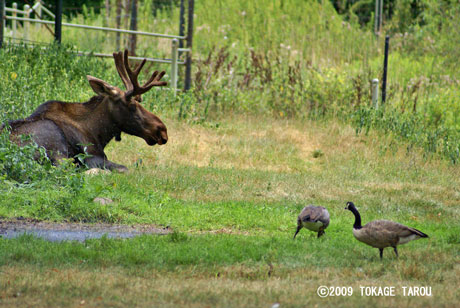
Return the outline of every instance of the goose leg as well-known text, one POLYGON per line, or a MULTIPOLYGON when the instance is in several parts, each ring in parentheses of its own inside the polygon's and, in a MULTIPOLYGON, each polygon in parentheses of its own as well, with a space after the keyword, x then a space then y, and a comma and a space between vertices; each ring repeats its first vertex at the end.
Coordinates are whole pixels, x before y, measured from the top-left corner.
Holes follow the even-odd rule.
POLYGON ((318 238, 325 234, 324 230, 320 230, 318 233, 317 238, 318 238))
POLYGON ((379 248, 380 256, 381 259, 383 259, 383 252, 384 248, 379 248))
POLYGON ((397 247, 396 246, 392 247, 394 248, 394 251, 397 257, 399 257, 398 250, 397 252, 397 247))
POLYGON ((297 228, 297 229, 293 238, 294 240, 296 236, 301 229, 303 227, 299 225, 297 228))

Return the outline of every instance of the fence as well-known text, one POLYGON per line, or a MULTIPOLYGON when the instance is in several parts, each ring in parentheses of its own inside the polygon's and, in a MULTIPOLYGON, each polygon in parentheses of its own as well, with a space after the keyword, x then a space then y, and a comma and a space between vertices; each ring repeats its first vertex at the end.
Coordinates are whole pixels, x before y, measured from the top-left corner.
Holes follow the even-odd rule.
MULTIPOLYGON (((170 75, 171 79, 170 84, 171 89, 177 91, 178 69, 178 65, 186 65, 184 85, 184 90, 188 90, 190 87, 192 57, 191 59, 191 51, 193 31, 193 14, 194 0, 188 0, 188 32, 186 36, 184 34, 184 28, 185 20, 184 16, 185 10, 184 0, 181 0, 180 13, 179 35, 173 35, 122 29, 67 23, 62 23, 62 0, 56 0, 56 14, 47 9, 40 0, 35 3, 32 7, 25 5, 23 10, 19 10, 14 2, 12 8, 6 8, 4 0, 0 0, 0 18, 3 22, 0 23, 0 48, 2 47, 4 38, 5 20, 11 20, 11 37, 17 40, 17 21, 21 21, 24 23, 23 40, 29 40, 29 31, 30 23, 34 23, 38 26, 42 24, 54 25, 55 29, 54 33, 55 39, 59 44, 61 41, 61 26, 101 31, 129 34, 167 39, 171 40, 171 59, 151 58, 147 56, 146 60, 150 62, 165 63, 171 64, 170 75), (56 21, 42 20, 42 13, 46 13, 50 17, 54 18, 56 21), (187 52, 186 60, 182 61, 179 58, 179 53, 187 52), (184 39, 187 43, 187 48, 182 48, 184 39), (29 18, 32 12, 36 13, 34 18, 29 18), (12 15, 6 15, 7 12, 12 15), (17 17, 21 15, 24 17, 17 17)), ((99 57, 114 57, 110 54, 83 52, 78 52, 79 55, 89 55, 99 57)), ((144 59, 140 57, 130 56, 129 59, 144 59)))

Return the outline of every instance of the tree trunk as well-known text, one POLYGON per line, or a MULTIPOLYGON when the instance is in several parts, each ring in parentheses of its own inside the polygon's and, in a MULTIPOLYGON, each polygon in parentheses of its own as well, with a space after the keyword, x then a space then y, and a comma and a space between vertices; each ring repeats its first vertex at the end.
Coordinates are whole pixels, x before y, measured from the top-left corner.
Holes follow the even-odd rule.
MULTIPOLYGON (((129 29, 130 23, 130 15, 131 1, 133 0, 124 0, 124 7, 125 11, 123 21, 123 29, 129 29)), ((123 37, 123 44, 124 48, 129 48, 128 43, 129 45, 129 43, 127 38, 125 34, 123 37)))
MULTIPOLYGON (((138 4, 138 0, 132 0, 131 15, 130 30, 137 31, 137 16, 138 4)), ((136 55, 136 48, 137 38, 136 34, 131 34, 129 43, 129 47, 128 49, 132 55, 136 55)))
MULTIPOLYGON (((116 28, 119 29, 120 29, 121 24, 121 20, 122 6, 121 0, 116 0, 116 28)), ((120 34, 118 31, 116 34, 116 49, 117 51, 120 50, 120 34)))

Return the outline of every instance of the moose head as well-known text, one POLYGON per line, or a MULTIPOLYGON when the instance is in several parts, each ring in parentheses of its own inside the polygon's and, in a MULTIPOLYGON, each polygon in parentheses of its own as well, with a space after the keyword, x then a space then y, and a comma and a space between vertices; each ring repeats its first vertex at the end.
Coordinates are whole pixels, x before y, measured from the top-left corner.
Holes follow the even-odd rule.
MULTIPOLYGON (((140 72, 146 62, 146 58, 133 70, 129 67, 128 52, 126 49, 124 53, 120 52, 113 54, 117 71, 126 88, 126 92, 115 86, 113 86, 104 81, 89 75, 86 76, 90 84, 95 93, 103 97, 107 100, 108 108, 114 122, 123 132, 143 138, 148 145, 165 144, 168 140, 167 129, 163 122, 155 115, 148 111, 141 105, 142 99, 141 95, 145 93, 155 86, 164 86, 168 83, 164 81, 160 81, 165 72, 161 72, 155 71, 147 82, 142 86, 139 85, 138 78, 140 72)), ((115 139, 120 140, 119 134, 115 139)))

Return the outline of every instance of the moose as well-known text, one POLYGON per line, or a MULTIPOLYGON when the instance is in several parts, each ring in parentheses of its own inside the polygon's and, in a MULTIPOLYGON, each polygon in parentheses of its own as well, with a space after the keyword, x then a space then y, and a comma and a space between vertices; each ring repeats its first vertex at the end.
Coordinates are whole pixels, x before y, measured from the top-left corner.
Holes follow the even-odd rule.
MULTIPOLYGON (((32 139, 39 147, 43 147, 54 165, 64 158, 74 158, 79 154, 85 154, 84 164, 91 168, 99 168, 123 172, 129 170, 125 166, 109 161, 104 151, 105 146, 113 139, 120 141, 122 132, 143 138, 150 147, 156 144, 160 145, 167 144, 168 136, 166 126, 157 116, 147 110, 140 104, 142 100, 141 95, 149 91, 152 87, 165 86, 166 82, 161 80, 165 72, 155 71, 143 86, 139 85, 138 76, 146 61, 146 58, 132 70, 128 61, 128 51, 122 52, 113 53, 116 69, 126 88, 124 91, 100 79, 87 75, 90 86, 97 95, 91 97, 86 103, 72 103, 52 100, 42 104, 27 118, 8 122, 11 130, 10 140, 22 145, 20 135, 30 135, 32 139)), ((80 162, 75 158, 76 163, 80 162)))

